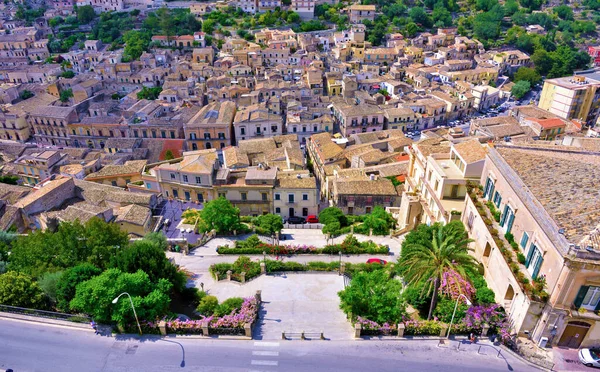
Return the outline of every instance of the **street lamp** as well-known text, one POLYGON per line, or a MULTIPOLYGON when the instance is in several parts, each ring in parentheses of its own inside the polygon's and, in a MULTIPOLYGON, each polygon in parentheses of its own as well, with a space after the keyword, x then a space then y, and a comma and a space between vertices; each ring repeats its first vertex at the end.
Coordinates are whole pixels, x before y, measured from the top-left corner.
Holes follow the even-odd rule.
POLYGON ((266 253, 267 252, 263 251, 263 261, 265 264, 266 266, 266 253))
POLYGON ((472 304, 468 298, 465 295, 461 294, 457 298, 453 314, 451 320, 448 330, 446 338, 448 338, 450 334, 451 329, 459 301, 461 296, 464 297, 465 300, 467 305, 469 306, 473 305, 472 304))
POLYGON ((337 252, 339 253, 339 273, 341 276, 341 263, 342 253, 341 251, 337 252))
POLYGON ((132 301, 131 296, 126 292, 124 292, 122 293, 114 299, 112 301, 113 304, 116 304, 122 295, 127 295, 130 301, 130 303, 132 307, 136 321, 139 331, 140 335, 142 335, 142 331, 141 328, 134 305, 132 301))

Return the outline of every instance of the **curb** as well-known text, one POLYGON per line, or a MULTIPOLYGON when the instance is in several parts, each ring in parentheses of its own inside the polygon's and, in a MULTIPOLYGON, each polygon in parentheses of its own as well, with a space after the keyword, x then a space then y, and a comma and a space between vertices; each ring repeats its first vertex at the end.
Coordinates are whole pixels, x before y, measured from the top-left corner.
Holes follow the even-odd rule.
POLYGON ((48 319, 43 318, 31 317, 24 315, 13 314, 7 313, 0 313, 0 319, 23 322, 34 323, 54 327, 65 328, 87 332, 93 332, 89 325, 85 325, 81 323, 72 323, 64 321, 48 319))
POLYGON ((191 335, 169 334, 165 336, 161 335, 151 334, 142 335, 126 333, 115 333, 113 332, 111 336, 114 338, 125 337, 139 339, 145 338, 162 339, 187 339, 210 340, 224 340, 247 341, 252 341, 254 340, 245 336, 219 335, 211 336, 191 335))
POLYGON ((539 370, 546 371, 554 371, 553 369, 549 369, 545 367, 540 366, 532 362, 518 354, 512 350, 503 345, 499 345, 498 347, 504 352, 506 352, 522 362, 530 366, 539 370))

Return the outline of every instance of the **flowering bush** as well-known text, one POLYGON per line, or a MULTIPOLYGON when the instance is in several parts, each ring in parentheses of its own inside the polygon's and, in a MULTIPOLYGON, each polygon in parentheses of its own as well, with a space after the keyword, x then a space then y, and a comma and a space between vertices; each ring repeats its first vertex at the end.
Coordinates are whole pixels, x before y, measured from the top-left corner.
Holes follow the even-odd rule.
POLYGON ((405 335, 430 335, 439 336, 442 329, 442 323, 436 320, 421 320, 408 319, 404 320, 405 328, 405 335))
POLYGON ((383 325, 379 325, 378 323, 365 318, 358 316, 356 319, 356 323, 361 325, 361 330, 371 331, 375 331, 386 335, 394 333, 397 331, 397 325, 395 324, 384 323, 383 325))
POLYGON ((475 290, 469 281, 464 278, 456 271, 452 269, 449 269, 442 274, 442 280, 440 286, 440 292, 448 296, 452 299, 455 300, 462 294, 471 299, 475 292, 475 290))
MULTIPOLYGON (((176 319, 167 321, 166 324, 169 330, 179 334, 200 334, 203 323, 208 323, 209 328, 236 328, 243 329, 246 323, 252 323, 256 320, 258 312, 258 303, 255 297, 244 298, 244 301, 240 309, 233 310, 230 314, 219 317, 215 316, 203 317, 198 320, 182 320, 176 319)), ((157 323, 152 323, 148 322, 147 324, 157 328, 157 323)))
POLYGON ((346 254, 388 254, 389 250, 387 246, 381 246, 371 241, 364 242, 360 242, 352 235, 348 235, 344 241, 340 244, 328 245, 323 248, 318 248, 311 245, 274 245, 265 243, 259 240, 256 235, 252 235, 245 241, 236 241, 233 248, 226 245, 217 248, 218 254, 258 254, 279 255, 314 254, 336 254, 339 252, 346 254))

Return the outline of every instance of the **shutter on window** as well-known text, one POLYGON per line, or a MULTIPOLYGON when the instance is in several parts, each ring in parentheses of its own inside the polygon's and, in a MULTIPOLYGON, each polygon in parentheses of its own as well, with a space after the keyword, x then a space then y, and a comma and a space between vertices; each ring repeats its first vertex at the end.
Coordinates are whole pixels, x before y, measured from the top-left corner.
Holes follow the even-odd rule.
POLYGON ((535 267, 532 276, 533 279, 536 279, 539 273, 539 271, 541 267, 543 260, 543 259, 540 255, 535 264, 535 267))
POLYGON ((527 233, 525 232, 524 231, 520 244, 520 246, 524 248, 527 246, 528 241, 529 237, 527 233))
POLYGON ((578 309, 581 305, 585 296, 586 295, 589 288, 589 286, 581 286, 579 291, 574 301, 574 306, 578 309))
POLYGON ((501 216, 500 222, 500 226, 502 226, 503 228, 506 218, 508 209, 508 205, 506 205, 501 216))
POLYGON ((513 214, 511 210, 511 213, 509 219, 508 217, 507 233, 510 232, 515 218, 514 213, 513 214))
POLYGON ((532 257, 535 250, 536 250, 536 246, 532 243, 530 246, 529 250, 527 254, 525 263, 525 267, 529 267, 530 261, 532 257))

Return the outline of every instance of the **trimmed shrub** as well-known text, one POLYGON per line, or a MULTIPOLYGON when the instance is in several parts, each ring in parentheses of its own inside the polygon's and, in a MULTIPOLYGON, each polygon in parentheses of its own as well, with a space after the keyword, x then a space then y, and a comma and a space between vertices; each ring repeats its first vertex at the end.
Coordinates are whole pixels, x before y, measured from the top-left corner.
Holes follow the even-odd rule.
POLYGON ((208 317, 209 316, 213 315, 218 306, 219 306, 217 297, 213 296, 207 296, 203 298, 202 299, 197 307, 197 311, 203 315, 208 317))
POLYGON ((523 253, 519 252, 518 254, 517 252, 517 259, 519 263, 524 264, 525 264, 526 260, 526 258, 523 253))
POLYGON ((218 305, 214 312, 214 315, 220 317, 231 314, 232 312, 240 310, 245 299, 238 297, 233 297, 229 298, 222 303, 218 305))

